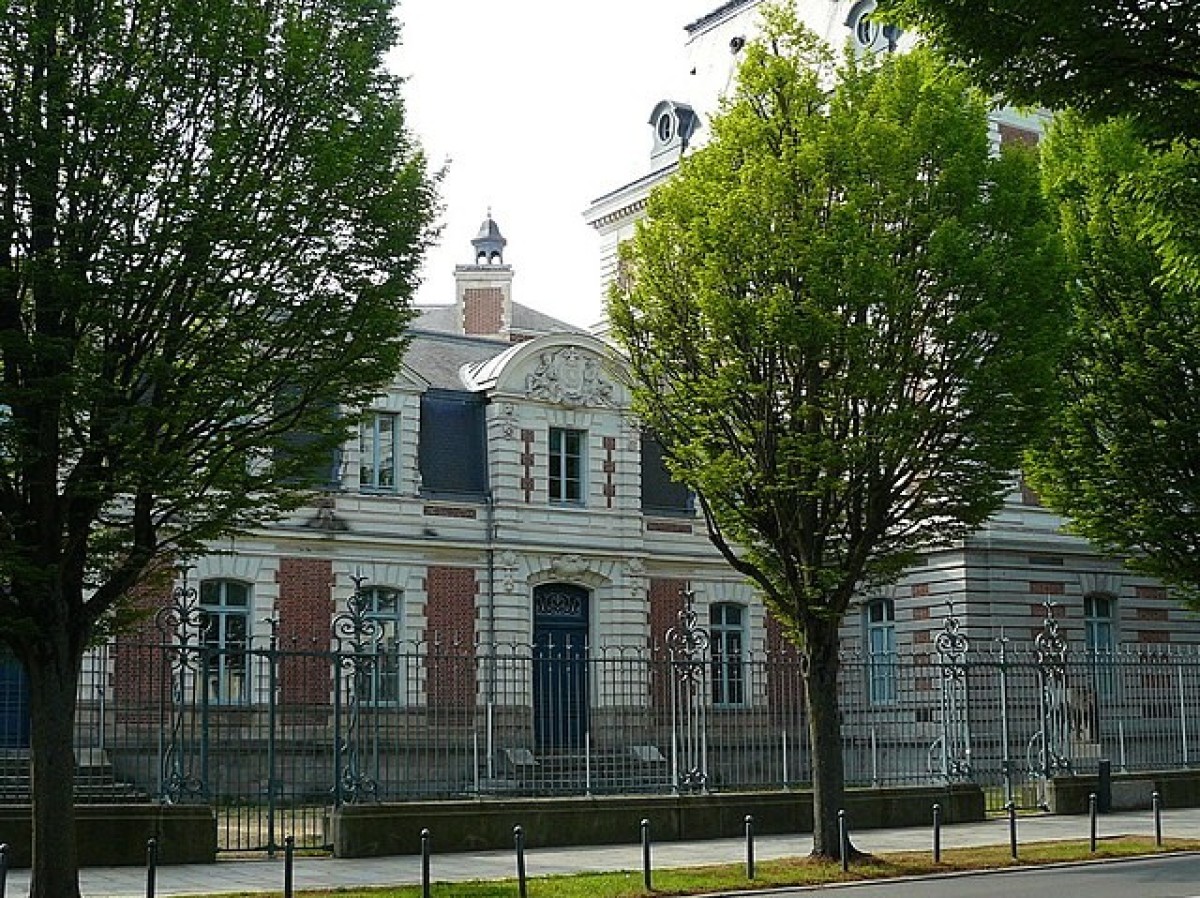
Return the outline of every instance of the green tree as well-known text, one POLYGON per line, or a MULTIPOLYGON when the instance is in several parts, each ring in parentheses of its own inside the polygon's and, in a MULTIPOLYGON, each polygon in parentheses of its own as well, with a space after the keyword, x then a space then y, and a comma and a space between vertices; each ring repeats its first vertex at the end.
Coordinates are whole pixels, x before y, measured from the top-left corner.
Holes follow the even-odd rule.
POLYGON ((421 254, 430 239, 436 184, 405 128, 399 81, 384 70, 383 58, 399 38, 389 0, 72 0, 5 2, 0 27, 0 220, 6 243, 0 274, 0 636, 27 670, 32 691, 33 896, 63 898, 79 894, 72 801, 74 713, 82 658, 89 645, 110 627, 123 598, 147 576, 212 539, 296 506, 315 459, 347 435, 330 411, 362 402, 398 369, 421 254))
POLYGON ((852 598, 870 586, 895 580, 920 550, 958 540, 997 508, 1050 393, 1059 319, 1058 254, 1055 230, 1040 193, 1035 159, 1027 150, 990 155, 985 100, 923 50, 875 64, 849 59, 831 75, 828 52, 782 8, 766 9, 763 38, 749 46, 736 91, 713 124, 713 141, 684 160, 679 174, 652 194, 646 217, 622 252, 631 277, 610 294, 608 308, 615 335, 628 356, 636 411, 661 442, 672 474, 695 490, 712 540, 731 565, 759 586, 771 611, 808 656, 805 684, 813 758, 814 855, 838 857, 837 815, 845 790, 837 694, 839 626, 852 598))
POLYGON ((1200 159, 1180 145, 1166 152, 1147 148, 1126 119, 1091 127, 1075 116, 1065 116, 1052 131, 1044 150, 1044 175, 1048 193, 1058 205, 1070 274, 1065 282, 1072 308, 1071 342, 1062 373, 1064 400, 1045 447, 1031 456, 1031 479, 1049 505, 1069 516, 1071 528, 1112 552, 1128 556, 1131 565, 1177 584, 1195 601, 1200 593, 1200 333, 1200 281, 1187 273, 1200 271, 1200 159))
POLYGON ((966 65, 980 84, 1017 105, 1042 106, 1056 111, 1075 107, 1096 120, 1125 114, 1137 121, 1144 135, 1156 140, 1200 140, 1200 5, 1192 0, 1060 0, 1052 3, 1041 0, 879 0, 880 15, 897 15, 914 25, 954 59, 966 65))

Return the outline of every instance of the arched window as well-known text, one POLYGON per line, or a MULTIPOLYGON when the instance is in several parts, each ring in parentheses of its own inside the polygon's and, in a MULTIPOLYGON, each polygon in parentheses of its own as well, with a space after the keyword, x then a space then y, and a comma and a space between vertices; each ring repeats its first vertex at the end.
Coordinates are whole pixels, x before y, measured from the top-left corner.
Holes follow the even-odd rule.
POLYGON ((865 640, 868 672, 868 698, 872 705, 889 705, 895 703, 897 668, 895 624, 894 619, 894 604, 891 599, 877 598, 868 602, 864 610, 865 640))
POLYGON ((250 586, 246 583, 230 580, 213 579, 202 581, 200 588, 200 599, 205 618, 203 641, 208 652, 205 676, 209 702, 219 704, 241 704, 247 702, 249 693, 248 672, 248 656, 250 608, 250 586))
POLYGON ((710 606, 709 615, 709 626, 711 661, 711 687, 713 704, 720 706, 742 705, 746 702, 745 687, 745 660, 744 655, 746 610, 744 606, 731 603, 717 603, 710 606))

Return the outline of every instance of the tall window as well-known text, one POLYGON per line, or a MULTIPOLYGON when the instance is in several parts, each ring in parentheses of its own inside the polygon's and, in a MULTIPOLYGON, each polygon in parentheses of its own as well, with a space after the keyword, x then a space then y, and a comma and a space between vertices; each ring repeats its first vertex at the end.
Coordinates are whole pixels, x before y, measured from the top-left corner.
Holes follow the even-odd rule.
POLYGON ((201 583, 200 592, 201 605, 205 616, 204 645, 208 651, 205 678, 209 701, 218 704, 240 704, 248 701, 248 655, 250 588, 247 584, 229 580, 206 580, 201 583))
POLYGON ((403 661, 400 654, 400 645, 403 604, 399 590, 376 587, 363 590, 363 595, 366 600, 366 617, 379 627, 379 638, 376 644, 378 654, 370 670, 367 695, 367 700, 376 704, 394 704, 402 699, 403 661))
POLYGON ((745 610, 744 606, 728 603, 718 603, 710 606, 709 621, 712 699, 714 705, 740 705, 745 703, 745 660, 744 656, 745 632, 745 610))
POLYGON ((399 415, 389 413, 376 413, 363 422, 360 428, 359 452, 360 466, 359 485, 362 490, 394 492, 397 487, 399 415))
POLYGON ((584 449, 586 442, 586 434, 582 431, 551 427, 549 437, 549 497, 551 502, 565 504, 583 504, 584 496, 584 449))
POLYGON ((1114 692, 1114 660, 1112 656, 1115 649, 1114 621, 1115 617, 1115 600, 1108 596, 1091 594, 1084 597, 1085 646, 1093 665, 1093 676, 1096 694, 1100 696, 1112 696, 1114 692))
POLYGON ((896 680, 897 672, 896 641, 894 617, 894 604, 892 600, 879 598, 868 602, 865 609, 865 618, 868 676, 868 698, 872 705, 892 705, 896 699, 896 680))

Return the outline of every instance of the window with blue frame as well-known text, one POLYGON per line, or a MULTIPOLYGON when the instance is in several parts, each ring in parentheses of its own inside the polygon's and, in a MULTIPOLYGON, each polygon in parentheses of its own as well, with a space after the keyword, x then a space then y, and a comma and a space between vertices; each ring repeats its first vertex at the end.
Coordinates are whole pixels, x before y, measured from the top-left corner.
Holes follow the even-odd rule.
POLYGON ((714 603, 709 610, 709 630, 711 665, 710 676, 712 701, 715 706, 735 706, 746 702, 745 651, 746 638, 745 634, 746 610, 742 605, 730 603, 714 603))
POLYGON ((895 703, 897 691, 897 663, 894 603, 891 599, 877 598, 868 602, 864 608, 865 640, 867 659, 868 699, 871 705, 890 705, 895 703))
POLYGON ((249 699, 248 658, 250 627, 250 585, 232 580, 213 579, 202 581, 200 588, 200 598, 204 619, 203 643, 206 649, 205 666, 205 683, 209 702, 216 704, 244 704, 249 699))
POLYGON ((363 491, 394 492, 398 487, 398 449, 399 415, 392 413, 374 413, 361 423, 360 429, 359 452, 359 486, 363 491))

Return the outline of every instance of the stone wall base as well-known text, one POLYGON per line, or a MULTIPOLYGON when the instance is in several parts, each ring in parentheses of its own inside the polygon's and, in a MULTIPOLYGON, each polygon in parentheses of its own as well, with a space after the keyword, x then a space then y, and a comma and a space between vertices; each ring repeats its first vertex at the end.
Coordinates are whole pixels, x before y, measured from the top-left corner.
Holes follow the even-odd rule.
MULTIPOLYGON (((514 826, 521 825, 527 847, 636 843, 640 837, 640 820, 648 820, 653 841, 735 837, 744 834, 744 818, 753 815, 756 834, 810 833, 812 829, 812 795, 807 791, 764 793, 728 793, 690 796, 606 797, 547 799, 483 799, 474 801, 347 805, 331 812, 333 855, 343 858, 419 854, 421 829, 429 828, 435 852, 445 852, 512 848, 514 826)), ((986 818, 983 790, 973 784, 941 787, 848 790, 845 809, 851 830, 932 824, 932 804, 941 804, 945 823, 980 821, 986 818)))
MULTIPOLYGON (((215 812, 211 807, 200 805, 97 805, 76 805, 77 848, 80 866, 130 866, 146 864, 148 839, 157 838, 159 864, 209 863, 216 860, 217 833, 215 812)), ((31 805, 0 806, 0 830, 9 846, 9 864, 14 867, 28 867, 31 862, 31 805)))
MULTIPOLYGON (((1200 769, 1172 771, 1142 772, 1127 774, 1113 773, 1111 780, 1111 810, 1151 810, 1153 792, 1158 791, 1163 808, 1200 807, 1200 769)), ((1088 814, 1090 794, 1098 792, 1099 778, 1095 775, 1056 776, 1049 784, 1048 801, 1052 814, 1088 814)))

